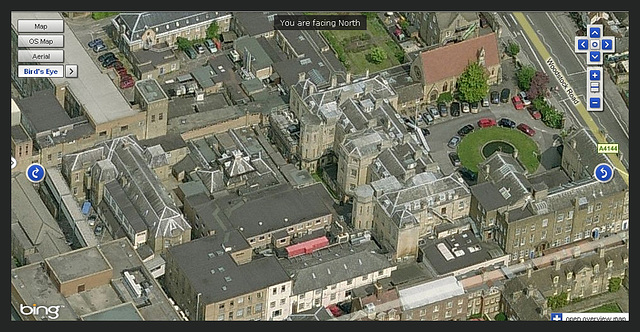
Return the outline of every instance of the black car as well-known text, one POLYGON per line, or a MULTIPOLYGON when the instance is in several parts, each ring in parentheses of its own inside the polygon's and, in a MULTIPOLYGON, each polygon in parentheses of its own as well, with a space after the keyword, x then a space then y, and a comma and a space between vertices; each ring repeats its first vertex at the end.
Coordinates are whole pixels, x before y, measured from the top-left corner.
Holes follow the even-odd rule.
POLYGON ((516 123, 514 121, 507 118, 502 118, 498 121, 498 125, 502 127, 509 128, 514 128, 516 127, 516 123))
POLYGON ((496 90, 492 91, 491 90, 490 97, 491 103, 495 104, 499 104, 500 100, 499 99, 499 95, 498 91, 494 91, 496 90))
POLYGON ((430 131, 429 130, 425 128, 421 128, 421 130, 424 136, 426 136, 430 135, 430 131))
POLYGON ((453 165, 453 166, 457 167, 461 165, 460 159, 458 153, 456 152, 450 152, 449 154, 449 158, 451 161, 453 165))
POLYGON ((500 100, 502 103, 506 103, 509 102, 510 96, 510 89, 506 88, 503 88, 500 94, 500 100))
POLYGON ((476 181, 477 177, 477 174, 469 169, 463 166, 458 169, 458 171, 464 179, 465 179, 470 182, 472 182, 476 181))
POLYGON ((109 58, 102 62, 102 65, 104 68, 108 68, 112 66, 117 62, 120 61, 117 58, 113 57, 114 58, 109 58))
POLYGON ((466 125, 457 131, 457 134, 462 137, 472 132, 474 129, 473 125, 469 124, 466 125))
POLYGON ((107 52, 97 57, 98 61, 102 62, 108 58, 112 57, 116 57, 114 53, 112 52, 107 52))
POLYGON ((452 116, 459 116, 460 114, 461 105, 460 102, 455 102, 455 101, 451 103, 450 108, 450 112, 452 116))
POLYGON ((191 48, 185 48, 184 51, 187 56, 191 59, 195 59, 197 56, 197 54, 195 50, 191 48))
POLYGON ((448 114, 448 112, 446 104, 444 102, 440 102, 439 104, 438 102, 438 110, 439 112, 441 117, 446 117, 448 114))

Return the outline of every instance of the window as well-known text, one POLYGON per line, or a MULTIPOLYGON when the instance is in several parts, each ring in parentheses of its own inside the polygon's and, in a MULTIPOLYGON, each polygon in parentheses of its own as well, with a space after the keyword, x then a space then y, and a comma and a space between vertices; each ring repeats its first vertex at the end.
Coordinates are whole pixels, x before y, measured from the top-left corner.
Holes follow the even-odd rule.
POLYGON ((224 313, 222 313, 218 315, 217 320, 219 321, 223 321, 225 316, 224 313))
POLYGON ((280 301, 280 305, 285 305, 286 301, 285 297, 284 299, 283 297, 280 301))
POLYGON ((368 279, 368 275, 364 275, 363 277, 362 275, 362 281, 366 281, 368 279))
POLYGON ((446 307, 449 308, 451 308, 453 303, 451 302, 453 301, 450 301, 448 302, 446 307))
POLYGON ((272 314, 272 317, 277 317, 281 315, 282 314, 282 310, 281 309, 277 309, 279 310, 275 310, 272 314))
POLYGON ((543 230, 541 234, 541 240, 542 240, 546 239, 547 231, 545 230, 543 230))
POLYGON ((548 219, 543 219, 542 222, 542 227, 547 227, 548 223, 548 219))
POLYGON ((439 306, 437 305, 435 305, 433 311, 434 313, 439 311, 439 306))
POLYGON ((561 213, 557 214, 557 222, 562 222, 564 219, 564 213, 561 213))
POLYGON ((163 113, 159 113, 158 118, 159 120, 163 120, 163 113))
POLYGON ((99 133, 99 137, 100 135, 102 137, 107 135, 107 132, 106 131, 102 131, 99 133))
POLYGON ((589 225, 592 223, 592 216, 588 216, 585 218, 585 222, 588 226, 589 225))
POLYGON ((597 203, 595 207, 595 211, 597 211, 601 210, 602 206, 602 203, 597 203))
POLYGON ((593 211, 593 205, 589 205, 587 209, 587 213, 592 213, 593 211))
POLYGON ((567 273, 567 280, 571 280, 573 276, 573 274, 571 271, 567 273))
POLYGON ((49 161, 53 160, 52 159, 52 154, 48 154, 47 159, 49 161))
POLYGON ((330 297, 330 301, 331 299, 332 301, 336 299, 336 293, 331 293, 330 297))
POLYGON ((534 232, 536 228, 535 224, 533 225, 531 225, 531 232, 534 232))
POLYGON ((557 235, 562 233, 562 226, 557 226, 555 229, 555 233, 553 234, 557 235))
POLYGON ((533 243, 535 239, 535 234, 531 234, 530 237, 530 241, 528 242, 533 243))
POLYGON ((572 211, 568 211, 567 218, 568 219, 572 219, 573 217, 574 211, 570 210, 572 211))
POLYGON ((120 127, 120 130, 123 131, 127 131, 128 129, 128 125, 124 125, 120 127))
POLYGON ((262 298, 262 292, 258 292, 256 295, 257 298, 262 298))
POLYGON ((353 169, 351 171, 351 176, 354 176, 354 178, 357 174, 357 170, 353 169))
POLYGON ((238 317, 242 317, 244 313, 244 309, 240 309, 238 310, 237 311, 236 316, 238 317))
POLYGON ((559 276, 554 276, 553 281, 554 284, 557 284, 559 280, 559 276))
POLYGON ((593 273, 595 274, 599 273, 599 264, 595 264, 593 268, 593 273))
POLYGON ((270 302, 270 308, 275 308, 276 303, 277 302, 274 301, 270 302))
POLYGON ((448 309, 445 313, 445 318, 447 318, 451 317, 451 311, 449 310, 448 309))
POLYGON ((462 305, 464 301, 462 300, 464 299, 459 299, 458 302, 458 306, 462 305))
POLYGON ((151 115, 151 122, 155 122, 155 115, 151 115))
POLYGON ((255 305, 254 312, 254 313, 258 313, 262 311, 262 303, 258 303, 255 305))
POLYGON ((595 215, 593 221, 594 224, 599 222, 600 216, 601 215, 595 215))
POLYGON ((347 285, 351 285, 353 283, 353 279, 349 279, 348 281, 347 279, 347 285))

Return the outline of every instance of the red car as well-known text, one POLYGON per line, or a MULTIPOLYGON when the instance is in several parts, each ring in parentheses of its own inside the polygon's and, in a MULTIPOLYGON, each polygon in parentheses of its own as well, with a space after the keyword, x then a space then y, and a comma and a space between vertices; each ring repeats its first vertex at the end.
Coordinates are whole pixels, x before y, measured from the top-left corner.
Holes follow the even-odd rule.
POLYGON ((536 110, 531 107, 529 107, 528 110, 533 119, 538 120, 542 119, 541 118, 541 113, 537 110, 536 110))
POLYGON ((512 101, 516 110, 520 110, 524 108, 525 106, 524 102, 522 100, 519 95, 517 95, 512 98, 512 101))
POLYGON ((480 128, 484 128, 494 126, 496 125, 496 121, 494 119, 490 118, 483 118, 478 121, 478 125, 480 128))
POLYGON ((535 130, 530 127, 526 124, 522 123, 520 123, 516 128, 524 133, 529 136, 534 136, 535 134, 535 130))
POLYGON ((124 89, 132 87, 134 84, 134 80, 131 78, 127 78, 129 79, 122 79, 120 82, 120 88, 124 89))
POLYGON ((126 75, 127 73, 127 69, 125 68, 115 68, 115 70, 119 75, 120 76, 126 75))

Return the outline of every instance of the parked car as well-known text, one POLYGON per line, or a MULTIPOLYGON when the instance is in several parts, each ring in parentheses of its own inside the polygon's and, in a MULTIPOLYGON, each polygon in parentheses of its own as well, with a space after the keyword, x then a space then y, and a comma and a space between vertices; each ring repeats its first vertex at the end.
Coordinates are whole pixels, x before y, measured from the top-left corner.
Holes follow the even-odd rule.
POLYGON ((97 44, 93 47, 93 51, 96 53, 98 53, 106 50, 107 49, 105 45, 103 44, 97 44))
POLYGON ((94 226, 97 220, 97 215, 95 214, 93 214, 88 217, 88 222, 89 226, 94 226))
POLYGON ((114 70, 118 73, 118 75, 121 77, 125 75, 128 75, 127 69, 123 67, 115 68, 114 66, 114 70))
POLYGON ((459 143, 460 143, 461 139, 461 137, 456 135, 457 136, 453 136, 448 142, 447 146, 450 148, 456 148, 459 143))
POLYGON ((120 70, 125 69, 126 71, 126 69, 123 64, 119 61, 113 64, 115 65, 113 66, 115 70, 120 70))
POLYGON ((468 102, 462 102, 462 112, 465 113, 469 113, 470 111, 470 106, 468 102))
POLYGON ((197 43, 193 45, 193 47, 196 51, 199 54, 203 54, 205 52, 205 48, 202 45, 202 44, 197 43))
POLYGON ((421 128, 421 129, 423 136, 427 136, 430 135, 430 131, 426 128, 421 128))
POLYGON ((448 110, 446 105, 444 102, 440 102, 439 104, 438 102, 438 110, 441 117, 444 117, 448 116, 448 110))
POLYGON ((520 97, 525 106, 527 106, 531 105, 531 101, 527 98, 527 95, 525 91, 520 91, 518 94, 520 97))
POLYGON ((97 57, 98 61, 103 62, 106 58, 111 57, 116 57, 114 53, 112 52, 107 52, 97 57))
POLYGON ((196 51, 191 48, 185 48, 184 52, 190 59, 194 59, 198 56, 197 55, 196 51))
POLYGON ((476 181, 477 177, 477 174, 469 169, 463 166, 463 167, 458 168, 458 172, 460 173, 463 178, 471 182, 472 182, 476 181))
POLYGON ((433 106, 429 106, 428 109, 428 111, 433 118, 434 120, 440 117, 440 114, 437 108, 433 106))
POLYGON ((123 89, 129 88, 133 87, 134 83, 135 83, 133 79, 134 78, 127 78, 120 81, 120 88, 123 89))
POLYGON ((93 48, 97 45, 101 44, 104 45, 104 43, 102 39, 101 38, 98 38, 94 39, 87 43, 89 48, 93 48))
POLYGON ((491 103, 495 104, 499 104, 500 100, 499 99, 499 95, 498 91, 494 91, 496 90, 492 91, 491 91, 490 95, 491 103))
POLYGON ((483 97, 481 103, 482 107, 490 107, 490 105, 489 98, 487 97, 483 97))
POLYGON ((94 233, 95 235, 99 235, 102 234, 103 230, 103 225, 99 224, 94 228, 94 233))
POLYGON ((457 131, 458 136, 463 137, 468 134, 472 132, 474 129, 473 125, 469 124, 468 124, 464 126, 457 131))
POLYGON ((529 136, 534 136, 535 134, 535 130, 526 124, 525 123, 521 123, 517 125, 517 129, 529 136))
POLYGON ((500 94, 500 100, 502 103, 506 103, 509 101, 510 95, 510 89, 507 88, 503 88, 500 94))
POLYGON ((534 120, 540 120, 542 116, 541 117, 541 113, 537 110, 536 110, 532 107, 528 107, 527 109, 530 114, 534 120))
POLYGON ((212 53, 216 53, 217 51, 217 49, 214 42, 212 40, 208 39, 207 38, 204 42, 205 45, 208 50, 212 53))
POLYGON ((519 95, 517 95, 512 98, 512 102, 516 110, 521 110, 525 107, 524 103, 519 95))
POLYGON ((118 63, 123 64, 116 58, 110 58, 101 63, 104 68, 109 68, 113 67, 118 63))
POLYGON ((434 120, 433 116, 427 111, 425 111, 421 116, 423 120, 423 122, 429 125, 433 124, 434 120))
POLYGON ((479 111, 479 102, 473 102, 471 103, 470 104, 470 112, 474 114, 478 113, 479 111))
POLYGON ((496 121, 494 119, 490 118, 483 118, 478 121, 478 125, 479 127, 484 128, 494 126, 496 125, 496 121))
POLYGON ((460 102, 455 101, 451 103, 450 108, 450 112, 452 116, 459 116, 461 107, 460 102))
POLYGON ((513 121, 507 118, 502 118, 498 121, 498 125, 502 127, 509 128, 514 128, 516 127, 516 123, 513 121))
POLYGON ((461 162, 459 156, 457 152, 450 152, 448 155, 454 167, 457 167, 461 165, 461 162))

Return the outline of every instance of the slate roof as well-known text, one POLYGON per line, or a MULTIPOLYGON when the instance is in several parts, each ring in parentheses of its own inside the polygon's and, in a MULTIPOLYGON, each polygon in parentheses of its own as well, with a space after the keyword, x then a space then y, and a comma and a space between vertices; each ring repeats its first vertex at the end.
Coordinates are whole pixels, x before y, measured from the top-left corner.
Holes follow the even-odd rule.
POLYGON ((208 11, 204 12, 192 11, 156 11, 154 12, 128 12, 120 13, 114 20, 119 23, 123 24, 127 27, 125 34, 132 43, 141 39, 141 35, 148 29, 157 29, 156 35, 159 35, 176 30, 191 26, 202 25, 205 21, 205 29, 213 19, 230 14, 226 12, 218 12, 208 11))
POLYGON ((453 43, 420 53, 420 60, 422 63, 424 80, 427 84, 431 84, 446 79, 459 76, 470 63, 477 62, 480 50, 484 48, 485 54, 485 67, 499 65, 500 61, 497 40, 495 33, 490 33, 475 38, 471 38, 457 43, 453 43))

